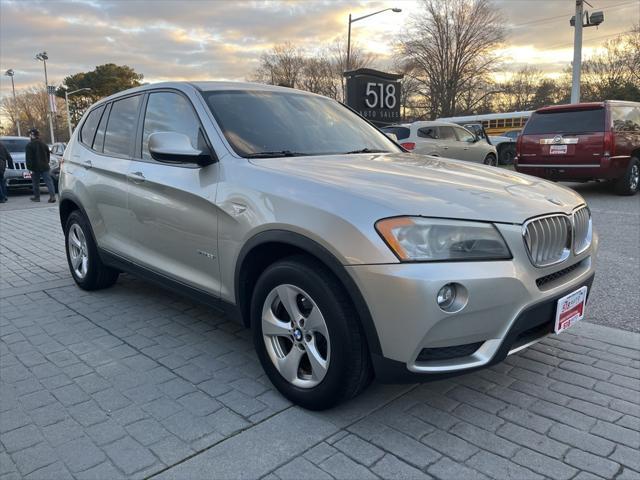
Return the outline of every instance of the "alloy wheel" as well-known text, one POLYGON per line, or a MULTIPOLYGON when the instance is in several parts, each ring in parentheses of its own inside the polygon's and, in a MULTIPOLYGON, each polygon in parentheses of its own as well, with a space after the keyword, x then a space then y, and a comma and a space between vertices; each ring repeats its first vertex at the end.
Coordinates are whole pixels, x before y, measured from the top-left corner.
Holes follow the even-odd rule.
POLYGON ((640 168, 637 163, 633 165, 632 166, 630 177, 630 191, 634 193, 637 189, 640 181, 640 168))
POLYGON ((316 303, 305 291, 293 285, 286 284, 275 287, 267 296, 262 307, 262 333, 267 352, 273 364, 281 375, 290 383, 301 388, 313 388, 323 380, 329 367, 331 350, 328 329, 323 315, 316 303))
POLYGON ((74 223, 69 230, 67 242, 67 246, 70 260, 74 274, 80 279, 84 279, 87 274, 88 268, 88 249, 86 239, 84 233, 78 224, 74 223))

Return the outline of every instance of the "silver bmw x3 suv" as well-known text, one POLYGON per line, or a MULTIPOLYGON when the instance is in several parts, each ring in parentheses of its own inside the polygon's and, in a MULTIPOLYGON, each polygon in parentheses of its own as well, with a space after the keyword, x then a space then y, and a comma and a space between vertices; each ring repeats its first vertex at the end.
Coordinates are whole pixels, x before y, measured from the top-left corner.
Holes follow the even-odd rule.
POLYGON ((245 83, 207 82, 156 84, 129 90, 97 102, 84 116, 65 152, 60 178, 60 214, 70 271, 80 288, 91 290, 112 286, 121 271, 130 272, 220 308, 252 330, 257 354, 270 380, 288 399, 309 409, 324 409, 355 395, 375 377, 384 382, 410 382, 436 379, 491 365, 549 334, 557 333, 581 319, 593 278, 597 241, 586 202, 574 191, 539 179, 496 168, 408 153, 361 117, 336 101, 292 89, 245 83))

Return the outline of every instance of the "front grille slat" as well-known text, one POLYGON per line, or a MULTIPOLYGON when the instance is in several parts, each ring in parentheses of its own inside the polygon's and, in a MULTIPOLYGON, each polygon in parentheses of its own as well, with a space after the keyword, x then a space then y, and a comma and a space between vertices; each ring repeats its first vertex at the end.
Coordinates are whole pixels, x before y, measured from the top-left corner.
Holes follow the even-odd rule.
POLYGON ((573 216, 574 230, 574 243, 573 245, 574 253, 578 254, 586 250, 590 246, 592 238, 592 226, 591 215, 588 207, 584 206, 574 212, 573 216))
POLYGON ((571 223, 565 215, 554 215, 531 220, 525 224, 524 234, 525 244, 533 264, 538 267, 543 267, 564 261, 569 256, 571 245, 571 223))

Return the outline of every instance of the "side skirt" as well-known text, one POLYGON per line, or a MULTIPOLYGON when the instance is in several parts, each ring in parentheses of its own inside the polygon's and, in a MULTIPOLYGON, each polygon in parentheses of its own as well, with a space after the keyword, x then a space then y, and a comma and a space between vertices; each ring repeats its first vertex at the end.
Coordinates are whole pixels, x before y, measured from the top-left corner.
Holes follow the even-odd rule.
POLYGON ((99 254, 103 263, 113 268, 133 275, 137 277, 156 284, 166 289, 180 294, 193 300, 211 307, 222 312, 232 320, 242 324, 240 309, 236 305, 225 301, 207 292, 171 278, 135 263, 118 255, 103 249, 99 249, 99 254))

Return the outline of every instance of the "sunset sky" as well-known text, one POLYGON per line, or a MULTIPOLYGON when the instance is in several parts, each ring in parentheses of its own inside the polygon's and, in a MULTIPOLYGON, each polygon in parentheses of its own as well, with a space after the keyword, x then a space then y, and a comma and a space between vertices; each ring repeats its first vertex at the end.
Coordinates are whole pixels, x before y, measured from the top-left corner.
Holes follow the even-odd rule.
MULTIPOLYGON (((402 13, 386 13, 355 23, 351 37, 364 49, 380 55, 377 67, 385 69, 394 57, 394 45, 409 25, 411 18, 421 13, 420 0, 350 1, 228 1, 224 0, 176 1, 129 0, 113 1, 20 1, 0 0, 0 67, 3 73, 8 67, 15 70, 16 89, 43 82, 42 64, 33 58, 38 51, 47 50, 50 59, 48 63, 50 84, 59 84, 66 75, 93 69, 97 65, 111 62, 131 66, 149 82, 188 79, 220 79, 243 80, 250 76, 261 54, 277 43, 289 41, 311 52, 339 38, 346 40, 348 14, 361 15, 388 7, 401 7, 402 13)), ((496 4, 503 13, 507 27, 507 39, 500 53, 502 71, 507 72, 527 64, 536 66, 551 76, 562 71, 572 59, 573 30, 568 23, 574 9, 574 0, 496 0, 496 4)), ((583 54, 587 56, 604 42, 640 22, 640 0, 590 0, 594 10, 604 10, 606 22, 598 28, 585 29, 583 54)), ((4 74, 1 78, 1 95, 10 94, 10 80, 4 74)))

